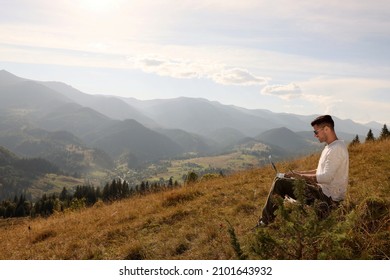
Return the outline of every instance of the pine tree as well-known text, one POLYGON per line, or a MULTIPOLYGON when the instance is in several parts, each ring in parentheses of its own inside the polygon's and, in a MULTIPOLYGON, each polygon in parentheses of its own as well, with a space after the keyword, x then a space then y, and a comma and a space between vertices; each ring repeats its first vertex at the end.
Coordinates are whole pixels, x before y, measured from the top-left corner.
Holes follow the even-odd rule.
POLYGON ((110 199, 110 187, 109 183, 106 183, 103 189, 102 195, 103 201, 109 201, 110 199))
POLYGON ((141 193, 145 193, 146 191, 146 185, 144 181, 142 181, 140 187, 140 191, 141 193))
POLYGON ((173 185, 173 178, 172 176, 169 178, 168 185, 170 187, 174 186, 173 185))
POLYGON ((130 196, 130 188, 128 183, 124 180, 122 184, 122 198, 126 198, 130 196))
POLYGON ((25 207, 24 209, 26 198, 25 200, 25 196, 22 194, 21 194, 18 202, 17 203, 15 212, 15 216, 18 217, 24 217, 26 214, 25 207))
POLYGON ((350 146, 352 146, 360 144, 359 136, 357 134, 354 139, 351 141, 350 146))
POLYGON ((69 197, 68 192, 66 188, 67 187, 63 187, 63 189, 60 194, 59 197, 60 200, 63 201, 64 201, 68 200, 69 197))
POLYGON ((367 135, 365 140, 366 142, 371 141, 375 141, 375 138, 371 129, 370 129, 367 135))
POLYGON ((385 123, 380 134, 379 139, 381 140, 388 139, 390 137, 390 133, 385 123))
POLYGON ((188 184, 194 183, 197 182, 199 177, 198 174, 197 174, 193 171, 190 172, 189 171, 185 180, 185 183, 188 184))

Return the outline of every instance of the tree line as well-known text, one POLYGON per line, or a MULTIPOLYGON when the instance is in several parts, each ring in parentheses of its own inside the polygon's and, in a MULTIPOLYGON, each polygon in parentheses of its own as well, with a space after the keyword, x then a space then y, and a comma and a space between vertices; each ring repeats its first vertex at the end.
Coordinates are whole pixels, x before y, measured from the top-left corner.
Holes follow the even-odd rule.
MULTIPOLYGON (((55 193, 51 194, 43 194, 41 198, 34 202, 28 199, 25 193, 19 195, 15 195, 13 199, 7 199, 0 202, 0 218, 26 217, 28 216, 35 217, 40 216, 47 217, 56 212, 60 212, 76 210, 92 206, 100 201, 104 203, 109 203, 130 197, 136 195, 143 195, 149 193, 161 191, 183 186, 171 177, 167 181, 162 178, 158 181, 150 183, 149 181, 143 181, 139 184, 131 187, 126 180, 119 179, 115 179, 105 185, 102 189, 89 184, 76 186, 74 190, 70 192, 65 186, 59 194, 55 193)), ((189 171, 186 175, 183 176, 183 181, 186 186, 199 181, 199 175, 193 171, 189 171)), ((205 174, 200 178, 205 179, 213 178, 216 176, 223 176, 222 170, 218 174, 211 173, 205 174)))
POLYGON ((31 216, 32 217, 42 216, 46 217, 51 215, 55 212, 62 212, 68 210, 75 210, 92 206, 99 201, 107 203, 123 199, 128 198, 134 195, 140 195, 180 186, 172 177, 167 181, 160 179, 160 181, 151 183, 142 181, 141 184, 131 187, 125 180, 115 179, 110 183, 106 183, 103 189, 89 185, 77 186, 73 192, 70 192, 65 186, 59 194, 43 194, 41 198, 34 203, 26 198, 26 194, 21 194, 20 196, 16 196, 12 199, 3 200, 0 204, 0 217, 6 218, 31 216))
MULTIPOLYGON (((386 124, 385 123, 382 129, 378 138, 375 138, 375 137, 371 129, 370 128, 365 138, 365 142, 375 141, 377 140, 382 141, 380 140, 390 139, 390 133, 388 129, 386 124)), ((360 144, 360 140, 358 135, 357 134, 353 140, 352 140, 350 144, 351 146, 355 145, 360 144)))

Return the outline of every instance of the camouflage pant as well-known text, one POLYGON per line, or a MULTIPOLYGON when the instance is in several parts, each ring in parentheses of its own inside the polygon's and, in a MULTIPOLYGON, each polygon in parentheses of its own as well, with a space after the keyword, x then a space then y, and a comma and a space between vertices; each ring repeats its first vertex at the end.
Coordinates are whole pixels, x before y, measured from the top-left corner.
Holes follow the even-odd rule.
MULTIPOLYGON (((274 201, 273 196, 277 195, 283 198, 288 196, 294 199, 298 199, 297 198, 294 192, 296 187, 295 183, 296 179, 290 178, 280 178, 276 177, 274 180, 266 202, 264 207, 262 211, 262 216, 260 219, 263 223, 267 224, 271 222, 275 219, 275 212, 278 208, 278 205, 274 201)), ((323 205, 322 207, 324 211, 327 211, 336 204, 332 199, 324 194, 320 186, 306 183, 303 193, 304 200, 303 203, 310 205, 314 203, 315 200, 319 200, 323 205)))

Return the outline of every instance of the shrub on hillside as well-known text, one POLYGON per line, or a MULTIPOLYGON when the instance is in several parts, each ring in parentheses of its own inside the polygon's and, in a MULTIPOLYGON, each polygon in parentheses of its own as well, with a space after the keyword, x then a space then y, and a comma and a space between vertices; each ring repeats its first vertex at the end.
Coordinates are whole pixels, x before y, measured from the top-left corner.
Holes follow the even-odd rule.
POLYGON ((317 205, 310 207, 299 203, 287 204, 280 200, 278 214, 274 223, 267 227, 258 229, 251 242, 251 253, 261 259, 384 259, 388 259, 390 255, 390 233, 389 229, 390 223, 390 201, 385 199, 369 197, 355 207, 349 207, 347 202, 342 203, 338 208, 330 213, 327 217, 323 218, 318 213, 317 205))

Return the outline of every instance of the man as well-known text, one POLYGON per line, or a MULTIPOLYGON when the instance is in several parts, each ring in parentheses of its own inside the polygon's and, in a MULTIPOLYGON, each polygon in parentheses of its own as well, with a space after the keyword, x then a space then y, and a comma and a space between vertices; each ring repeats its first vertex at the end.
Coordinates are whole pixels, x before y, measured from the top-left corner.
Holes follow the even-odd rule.
POLYGON ((262 216, 258 222, 258 226, 266 225, 274 220, 277 207, 272 198, 275 194, 284 198, 288 196, 295 199, 294 190, 295 185, 294 182, 295 179, 302 179, 306 182, 305 195, 307 199, 306 203, 311 203, 315 199, 325 202, 329 207, 342 201, 345 197, 348 183, 349 157, 347 148, 344 141, 338 139, 334 129, 334 122, 331 116, 327 115, 323 115, 316 118, 311 124, 314 130, 314 136, 322 143, 326 143, 318 163, 317 169, 308 171, 292 171, 284 175, 284 178, 275 178, 273 184, 262 212, 262 216))

